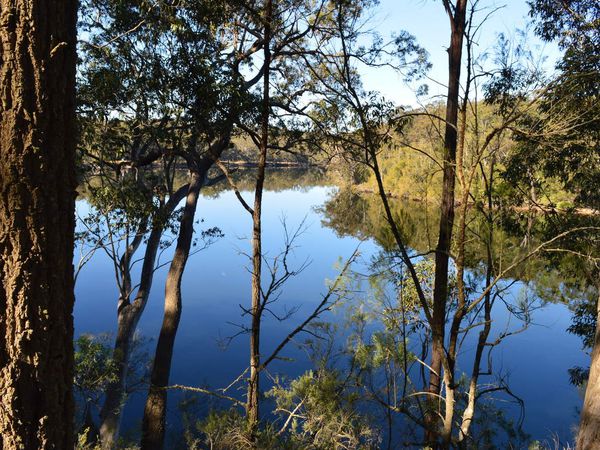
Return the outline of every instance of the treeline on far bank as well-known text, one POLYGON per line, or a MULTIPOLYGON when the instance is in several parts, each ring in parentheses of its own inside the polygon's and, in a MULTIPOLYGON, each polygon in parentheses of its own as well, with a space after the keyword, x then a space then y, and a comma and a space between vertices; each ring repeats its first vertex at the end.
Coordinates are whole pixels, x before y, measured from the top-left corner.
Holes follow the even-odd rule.
MULTIPOLYGON (((444 103, 435 103, 418 109, 407 109, 407 122, 401 130, 392 132, 390 140, 380 152, 380 166, 386 189, 390 197, 438 205, 441 197, 443 152, 440 142, 444 132, 443 112, 445 107, 444 103)), ((576 173, 558 173, 548 170, 541 164, 523 164, 523 155, 529 144, 521 134, 531 117, 522 118, 509 132, 500 134, 495 145, 494 176, 496 180, 492 187, 496 205, 510 206, 517 211, 558 212, 575 212, 583 214, 596 214, 593 202, 581 202, 576 189, 570 190, 561 178, 572 178, 576 173)), ((319 162, 326 166, 331 179, 339 185, 352 188, 356 193, 377 194, 376 178, 365 165, 347 158, 335 157, 330 160, 319 162)), ((465 160, 474 161, 476 148, 482 144, 479 140, 498 125, 498 108, 482 99, 467 111, 464 137, 471 144, 465 146, 465 160)), ((476 172, 469 195, 475 203, 485 197, 486 181, 483 166, 490 163, 484 159, 479 163, 483 169, 476 172)), ((461 186, 457 185, 457 204, 460 198, 461 186)))

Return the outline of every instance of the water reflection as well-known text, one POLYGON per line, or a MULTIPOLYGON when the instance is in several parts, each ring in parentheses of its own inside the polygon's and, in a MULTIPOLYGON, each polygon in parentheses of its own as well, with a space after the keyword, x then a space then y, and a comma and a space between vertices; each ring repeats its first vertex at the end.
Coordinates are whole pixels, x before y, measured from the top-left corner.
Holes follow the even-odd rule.
MULTIPOLYGON (((562 253, 554 252, 539 255, 505 274, 505 280, 499 284, 500 306, 495 309, 493 316, 493 328, 486 347, 487 361, 480 372, 487 375, 490 389, 504 386, 524 400, 526 415, 524 429, 538 439, 553 432, 564 442, 572 439, 572 427, 577 422, 580 400, 578 391, 568 385, 569 374, 573 378, 585 371, 585 366, 589 361, 578 345, 577 339, 566 333, 567 329, 573 333, 588 339, 588 346, 595 327, 595 301, 597 291, 582 271, 582 262, 578 262, 562 253), (570 326, 567 308, 574 307, 576 312, 575 321, 570 326), (574 363, 575 369, 569 369, 574 361, 584 361, 583 370, 574 363), (500 338, 507 338, 501 346, 495 347, 500 338), (561 351, 572 345, 571 351, 561 351), (573 406, 564 408, 569 403, 573 406)), ((466 265, 469 270, 468 279, 476 290, 488 267, 485 242, 492 242, 493 265, 500 271, 531 248, 567 229, 593 224, 598 218, 579 217, 576 224, 563 222, 566 216, 539 217, 512 211, 497 211, 498 224, 493 231, 493 241, 486 235, 490 230, 482 214, 476 215, 469 224, 470 239, 467 246, 466 265)), ((322 209, 325 225, 334 228, 340 237, 349 235, 375 239, 386 255, 393 254, 395 243, 385 219, 382 207, 377 197, 360 195, 349 191, 341 191, 325 203, 322 209)), ((437 212, 426 204, 413 202, 392 201, 394 219, 401 224, 405 240, 414 252, 426 258, 434 246, 437 212)), ((470 363, 477 347, 477 338, 465 337, 465 346, 458 362, 470 363)), ((509 407, 509 417, 516 418, 515 409, 509 407)), ((492 422, 498 425, 503 422, 495 414, 492 422)), ((572 243, 562 242, 564 248, 573 248, 572 243)))
MULTIPOLYGON (((338 325, 334 340, 340 355, 338 362, 342 367, 353 358, 365 367, 374 365, 374 349, 390 348, 382 342, 403 335, 390 333, 400 325, 411 326, 410 343, 387 360, 403 364, 410 353, 411 367, 400 367, 402 383, 396 390, 398 398, 405 397, 407 377, 420 381, 422 364, 415 361, 427 356, 423 346, 426 336, 419 327, 419 314, 408 307, 400 312, 397 307, 398 286, 402 286, 402 272, 394 266, 393 241, 377 198, 338 190, 315 173, 274 171, 269 174, 264 203, 264 247, 271 255, 280 250, 283 242, 282 217, 291 227, 305 220, 309 226, 300 239, 293 263, 300 264, 308 257, 312 262, 300 276, 290 281, 284 290, 279 313, 299 305, 299 309, 289 321, 270 320, 264 328, 265 353, 305 317, 325 290, 325 280, 337 276, 336 265, 360 246, 363 260, 355 266, 355 276, 347 283, 357 283, 355 299, 322 319, 338 325), (382 315, 387 305, 392 313, 382 315), (373 270, 383 275, 374 278, 373 270)), ((579 338, 565 332, 571 324, 567 301, 579 299, 589 309, 590 302, 584 301, 575 279, 561 272, 561 259, 536 258, 511 272, 502 284, 489 340, 521 330, 526 323, 526 331, 508 337, 483 359, 481 383, 497 386, 500 380, 525 404, 523 429, 535 439, 548 439, 553 432, 563 440, 570 440, 581 400, 578 390, 569 383, 569 367, 587 367, 579 338)), ((248 304, 250 281, 244 252, 248 252, 250 221, 231 192, 218 185, 204 191, 196 217, 204 220, 202 227, 219 227, 226 236, 191 259, 183 281, 183 315, 177 340, 171 378, 172 384, 223 387, 240 375, 247 365, 247 344, 244 337, 235 338, 223 349, 223 340, 238 333, 237 325, 247 320, 240 305, 248 304)), ((108 259, 99 256, 90 261, 77 282, 76 334, 115 332, 115 302, 118 295, 108 259)), ((434 206, 413 202, 404 203, 394 201, 394 214, 412 251, 426 259, 434 245, 437 215, 434 206)), ((503 430, 517 428, 522 407, 507 392, 497 392, 482 406, 476 420, 481 439, 515 442, 525 436, 507 436, 503 430)), ((506 218, 494 232, 494 264, 503 265, 524 251, 523 232, 527 218, 506 218)), ((161 323, 165 272, 157 272, 149 303, 139 326, 142 336, 156 337, 161 323)), ((292 379, 311 367, 314 356, 302 345, 288 347, 282 359, 271 370, 292 379)), ((487 255, 481 239, 473 239, 467 249, 467 263, 474 291, 485 275, 487 255)), ((125 411, 125 427, 134 431, 141 418, 144 396, 136 393, 129 399, 125 411)), ((477 328, 464 339, 458 364, 460 371, 469 371, 477 346, 477 328)), ((392 372, 374 371, 367 378, 363 369, 362 378, 372 384, 358 387, 355 393, 389 392, 381 389, 383 378, 392 372)), ((181 430, 181 414, 177 406, 186 394, 170 396, 169 425, 172 431, 181 430)), ((396 421, 391 433, 396 446, 410 441, 405 431, 408 423, 404 417, 396 421)), ((543 238, 544 224, 530 225, 528 246, 543 238)), ((245 192, 252 183, 251 175, 236 173, 237 185, 245 192)), ((479 217, 469 224, 474 235, 486 233, 485 221, 479 217)), ((387 417, 380 412, 375 416, 385 430, 387 417)), ((201 403, 200 414, 220 402, 201 403)), ((81 199, 77 207, 82 215, 88 206, 81 199)), ((406 285, 401 292, 407 299, 411 295, 406 285)), ((420 269, 427 274, 425 261, 420 269)), ((234 394, 242 398, 243 390, 234 394)))

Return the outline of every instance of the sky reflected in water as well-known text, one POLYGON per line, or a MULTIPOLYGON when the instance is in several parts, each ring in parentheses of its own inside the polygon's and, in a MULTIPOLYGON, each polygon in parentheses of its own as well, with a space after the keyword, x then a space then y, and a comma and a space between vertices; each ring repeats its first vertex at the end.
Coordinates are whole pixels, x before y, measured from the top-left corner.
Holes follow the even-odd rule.
MULTIPOLYGON (((190 257, 183 281, 183 312, 177 337, 170 383, 197 386, 225 387, 247 367, 248 351, 247 336, 238 336, 224 349, 223 341, 239 332, 238 324, 250 322, 239 305, 249 305, 250 299, 249 259, 242 253, 250 251, 251 218, 231 192, 224 192, 215 197, 202 196, 198 204, 197 219, 202 219, 201 228, 219 227, 225 235, 208 248, 190 257)), ((533 323, 526 331, 511 337, 494 350, 494 371, 506 376, 512 391, 525 401, 524 430, 536 439, 549 439, 555 432, 561 439, 572 440, 572 427, 577 423, 582 397, 578 389, 569 384, 568 369, 576 365, 587 365, 589 357, 582 351, 580 338, 565 332, 570 323, 570 313, 565 305, 549 304, 534 312, 533 323)), ((339 238, 333 229, 321 226, 322 214, 316 209, 335 193, 335 188, 327 186, 309 187, 265 192, 263 208, 264 250, 273 257, 284 245, 283 220, 291 231, 304 222, 306 228, 297 241, 292 263, 298 266, 307 259, 311 262, 303 273, 289 281, 276 308, 280 313, 300 305, 299 309, 290 320, 281 323, 268 315, 263 330, 262 346, 265 355, 311 311, 326 290, 325 280, 335 278, 340 261, 349 257, 358 245, 365 261, 379 250, 373 241, 360 242, 352 237, 339 238)), ((117 291, 112 265, 106 256, 98 253, 83 270, 77 281, 75 315, 76 334, 115 333, 117 291)), ((148 304, 139 325, 140 334, 149 338, 157 337, 162 320, 164 284, 167 266, 157 271, 148 304)), ((291 377, 297 376, 309 367, 307 355, 296 346, 291 346, 283 353, 294 360, 277 362, 271 369, 272 374, 280 371, 291 377)), ((144 396, 141 392, 131 398, 125 410, 124 428, 139 425, 143 408, 144 396)), ((505 306, 498 306, 495 327, 499 329, 507 325, 516 330, 520 326, 507 312, 505 306)), ((177 404, 182 395, 170 395, 170 421, 177 420, 177 404)), ((514 418, 518 417, 519 409, 507 403, 506 408, 514 418)), ((89 206, 82 200, 78 202, 79 215, 83 215, 89 206)), ((322 320, 341 321, 341 314, 331 313, 322 320)), ((474 350, 466 349, 460 359, 470 361, 474 350)), ((517 284, 512 288, 517 296, 522 287, 517 284)), ((149 347, 154 350, 155 339, 149 347)), ((243 193, 250 200, 251 193, 243 193)))

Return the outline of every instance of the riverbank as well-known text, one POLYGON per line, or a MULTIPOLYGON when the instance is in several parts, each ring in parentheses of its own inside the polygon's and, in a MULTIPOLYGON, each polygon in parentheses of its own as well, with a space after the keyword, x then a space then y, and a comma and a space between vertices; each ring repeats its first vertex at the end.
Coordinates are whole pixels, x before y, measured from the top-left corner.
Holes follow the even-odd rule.
MULTIPOLYGON (((589 207, 559 208, 554 206, 536 204, 532 205, 514 205, 509 207, 514 211, 521 213, 550 214, 573 214, 581 216, 595 216, 600 215, 600 211, 589 207)), ((426 201, 422 198, 405 195, 399 195, 391 191, 385 193, 390 198, 422 203, 426 201)), ((355 185, 351 187, 356 194, 379 195, 379 192, 373 189, 363 185, 355 185)), ((456 201, 454 206, 460 206, 462 202, 456 201)), ((475 206, 475 203, 470 203, 471 206, 475 206)))

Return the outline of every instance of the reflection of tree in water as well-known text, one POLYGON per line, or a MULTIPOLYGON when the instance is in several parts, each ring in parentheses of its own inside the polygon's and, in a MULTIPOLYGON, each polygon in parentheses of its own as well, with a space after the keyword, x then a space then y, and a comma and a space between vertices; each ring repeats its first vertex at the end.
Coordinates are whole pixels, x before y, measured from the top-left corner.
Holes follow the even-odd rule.
MULTIPOLYGON (((310 169, 288 168, 266 168, 265 189, 269 191, 278 192, 285 190, 297 190, 306 191, 315 186, 324 186, 333 184, 321 171, 316 168, 310 169)), ((252 191, 254 188, 255 176, 256 178, 255 169, 247 168, 240 168, 238 169, 230 168, 232 179, 240 191, 252 191)), ((223 193, 231 189, 227 181, 224 180, 203 190, 203 194, 213 198, 217 198, 223 193)), ((215 179, 221 175, 220 171, 217 168, 212 175, 215 179)))
MULTIPOLYGON (((531 220, 513 216, 507 223, 506 232, 513 236, 521 236, 530 234, 532 239, 539 241, 558 234, 563 233, 567 230, 582 229, 582 232, 566 236, 545 252, 544 258, 536 259, 534 269, 530 271, 537 295, 545 301, 561 302, 567 304, 572 314, 572 322, 567 331, 581 338, 583 348, 589 352, 593 347, 596 330, 598 299, 600 288, 600 272, 598 264, 598 229, 600 225, 600 216, 594 215, 564 213, 547 215, 535 218, 532 225, 531 220)), ((570 382, 577 386, 584 386, 589 375, 589 367, 577 366, 569 369, 570 382)))
MULTIPOLYGON (((589 260, 584 264, 575 246, 586 247, 587 252, 593 249, 593 233, 579 234, 572 238, 566 237, 555 243, 552 248, 510 271, 505 278, 515 278, 530 285, 544 303, 575 300, 588 289, 587 284, 595 284, 594 272, 590 272, 589 260)), ((600 226, 600 217, 590 216, 576 216, 567 218, 567 215, 539 216, 509 211, 499 211, 497 225, 493 231, 493 254, 498 256, 494 264, 500 267, 513 259, 526 251, 526 246, 531 248, 569 229, 600 226), (526 245, 524 237, 528 234, 526 245)), ((364 239, 372 238, 385 250, 391 250, 394 246, 379 198, 373 195, 363 195, 347 190, 340 190, 328 200, 320 210, 323 225, 334 230, 340 236, 352 236, 364 239)), ((407 243, 417 254, 426 254, 433 249, 437 227, 437 214, 434 206, 419 202, 403 200, 391 200, 393 213, 401 225, 407 243)), ((469 224, 470 236, 466 252, 466 265, 472 272, 480 272, 485 268, 486 254, 484 238, 487 231, 483 215, 479 214, 469 224)))
MULTIPOLYGON (((353 236, 363 239, 373 238, 383 250, 372 262, 368 276, 369 298, 360 305, 360 312, 352 319, 362 323, 357 329, 364 330, 377 323, 383 326, 375 333, 362 335, 355 345, 357 358, 379 358, 378 375, 371 374, 370 389, 389 396, 391 373, 399 370, 402 390, 412 384, 413 395, 418 395, 417 385, 423 382, 429 339, 427 326, 418 307, 414 308, 406 273, 400 260, 394 253, 394 243, 378 197, 341 190, 330 198, 321 209, 324 225, 333 229, 340 236, 353 236), (382 364, 381 355, 387 351, 389 360, 382 364), (390 352, 391 348, 400 349, 398 353, 390 352)), ((568 330, 582 337, 587 347, 592 343, 595 330, 597 287, 591 287, 598 277, 591 259, 582 259, 582 247, 591 247, 590 236, 578 233, 568 235, 549 246, 543 254, 539 254, 504 274, 481 307, 472 311, 464 327, 464 341, 470 328, 482 330, 488 322, 493 324, 492 307, 495 302, 504 303, 509 312, 523 322, 523 328, 502 330, 497 323, 478 344, 475 335, 470 344, 481 348, 477 353, 481 363, 479 375, 493 376, 495 385, 489 392, 513 395, 502 374, 493 374, 491 367, 491 349, 510 335, 524 330, 531 320, 531 310, 548 302, 566 302, 574 313, 573 324, 568 330), (515 295, 513 288, 521 285, 520 295, 515 295)), ((496 210, 495 226, 490 227, 483 210, 470 221, 465 260, 468 295, 477 295, 492 277, 533 248, 567 230, 594 226, 598 218, 581 216, 567 220, 565 216, 534 216, 524 213, 496 210)), ((436 226, 435 215, 424 203, 396 201, 391 206, 413 255, 418 255, 420 277, 428 293, 432 276, 430 255, 436 226)), ((508 440, 525 437, 513 433, 519 426, 499 420, 497 404, 491 400, 477 403, 474 439, 490 438, 492 423, 505 431, 508 440), (481 421, 487 415, 487 423, 481 421)), ((387 410, 402 412, 416 423, 419 417, 410 417, 420 406, 414 403, 406 409, 406 395, 391 396, 401 404, 387 410)), ((586 375, 586 368, 574 368, 569 371, 573 382, 581 382, 586 375)), ((464 410, 468 394, 464 385, 455 405, 458 411, 464 410)), ((455 293, 451 292, 449 316, 456 310, 455 293)), ((468 382, 463 376, 458 384, 468 382)))
MULTIPOLYGON (((390 250, 396 246, 384 215, 380 199, 375 195, 361 195, 347 189, 339 191, 327 201, 321 209, 323 217, 323 225, 332 229, 341 237, 346 236, 354 236, 362 239, 373 238, 384 250, 390 250)), ((434 215, 424 204, 416 202, 390 201, 393 208, 393 213, 401 226, 401 230, 411 247, 419 252, 431 249, 433 244, 434 229, 438 226, 434 215)))
MULTIPOLYGON (((299 168, 267 168, 266 172, 265 187, 268 191, 278 192, 292 189, 306 191, 316 186, 334 186, 333 182, 318 168, 305 169, 299 168)), ((217 198, 223 193, 231 189, 229 185, 217 167, 209 175, 211 183, 202 190, 203 195, 213 198, 217 198)), ((252 191, 255 178, 255 169, 249 168, 229 168, 232 178, 241 191, 252 191)), ((102 185, 100 176, 91 175, 78 186, 79 199, 90 200, 92 190, 102 185)), ((188 171, 183 169, 179 169, 174 172, 172 184, 175 190, 188 182, 188 171)), ((153 170, 148 171, 140 170, 146 178, 158 178, 157 171, 153 170)))
MULTIPOLYGON (((551 217, 543 231, 547 234, 573 228, 585 228, 589 231, 577 235, 568 237, 559 248, 554 249, 548 256, 548 266, 557 270, 561 277, 562 283, 557 291, 559 296, 567 302, 573 314, 572 323, 567 331, 581 338, 584 349, 590 352, 594 344, 598 311, 598 298, 600 290, 599 242, 600 238, 597 231, 600 224, 600 217, 596 215, 560 215, 551 217)), ((569 370, 570 379, 572 383, 578 386, 583 386, 587 381, 589 374, 589 366, 583 367, 576 366, 569 370)))

